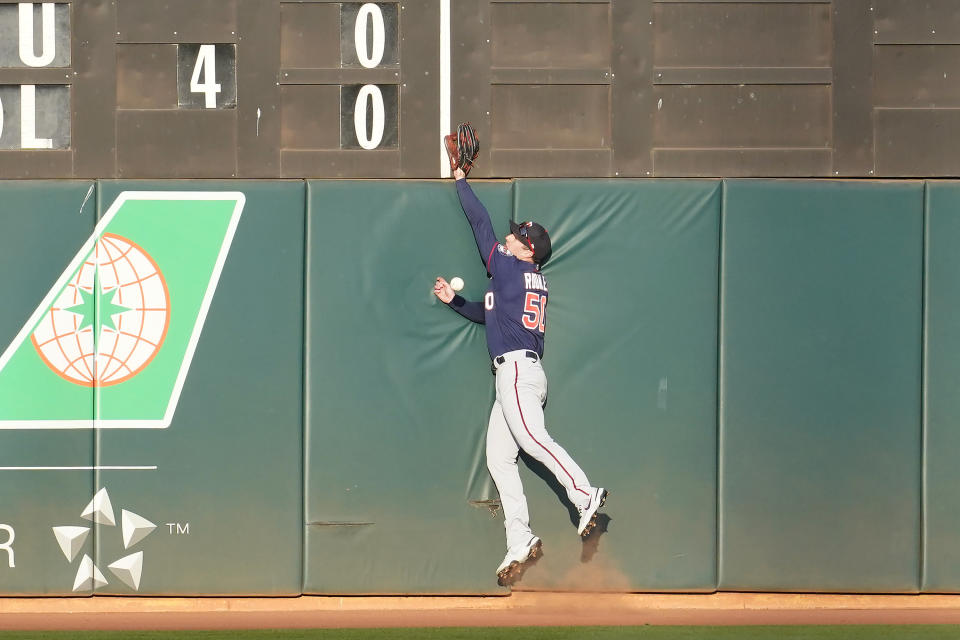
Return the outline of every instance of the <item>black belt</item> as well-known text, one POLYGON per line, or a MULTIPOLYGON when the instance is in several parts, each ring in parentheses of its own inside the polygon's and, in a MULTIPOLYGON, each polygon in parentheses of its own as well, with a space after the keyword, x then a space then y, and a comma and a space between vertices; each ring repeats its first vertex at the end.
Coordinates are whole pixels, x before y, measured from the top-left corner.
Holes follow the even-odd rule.
MULTIPOLYGON (((524 354, 526 357, 536 361, 540 359, 537 353, 530 350, 526 350, 524 354)), ((494 359, 494 367, 501 365, 506 361, 505 357, 502 355, 494 359)))

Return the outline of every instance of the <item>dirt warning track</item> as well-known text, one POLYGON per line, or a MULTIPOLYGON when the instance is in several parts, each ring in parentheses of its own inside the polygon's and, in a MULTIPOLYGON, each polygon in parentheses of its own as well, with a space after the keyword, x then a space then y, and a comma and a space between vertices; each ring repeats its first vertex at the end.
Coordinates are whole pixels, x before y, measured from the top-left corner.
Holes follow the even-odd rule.
POLYGON ((617 594, 516 592, 504 597, 378 597, 307 596, 287 598, 168 598, 140 597, 44 598, 0 598, 0 630, 37 630, 82 629, 121 630, 392 627, 642 625, 901 624, 960 624, 960 595, 849 595, 724 593, 710 594, 617 594))

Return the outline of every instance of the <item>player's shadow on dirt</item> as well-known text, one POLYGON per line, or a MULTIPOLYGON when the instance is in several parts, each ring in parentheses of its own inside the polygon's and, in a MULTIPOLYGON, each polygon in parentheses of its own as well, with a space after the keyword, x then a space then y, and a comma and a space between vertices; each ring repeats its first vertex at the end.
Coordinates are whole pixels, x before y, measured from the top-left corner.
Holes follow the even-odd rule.
MULTIPOLYGON (((520 457, 526 466, 546 483, 557 497, 559 501, 567 510, 570 521, 575 529, 579 524, 579 513, 575 505, 571 503, 567 497, 566 491, 556 478, 544 465, 521 450, 520 457)), ((590 562, 598 549, 601 536, 607 532, 612 518, 605 514, 597 512, 595 528, 582 541, 581 562, 590 562)))
POLYGON ((586 563, 591 561, 598 550, 601 536, 607 532, 609 524, 612 519, 606 514, 597 512, 596 520, 596 524, 594 528, 587 536, 582 539, 581 562, 586 563))

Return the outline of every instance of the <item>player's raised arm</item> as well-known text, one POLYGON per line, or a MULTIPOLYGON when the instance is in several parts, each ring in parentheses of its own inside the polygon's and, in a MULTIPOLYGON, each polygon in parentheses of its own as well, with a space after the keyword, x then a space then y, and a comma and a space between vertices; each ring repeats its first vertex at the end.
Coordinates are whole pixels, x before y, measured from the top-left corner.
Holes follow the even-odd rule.
POLYGON ((485 207, 479 200, 467 182, 463 170, 457 169, 454 173, 459 200, 473 231, 480 255, 486 269, 490 272, 490 260, 499 243, 493 229, 489 214, 485 207))

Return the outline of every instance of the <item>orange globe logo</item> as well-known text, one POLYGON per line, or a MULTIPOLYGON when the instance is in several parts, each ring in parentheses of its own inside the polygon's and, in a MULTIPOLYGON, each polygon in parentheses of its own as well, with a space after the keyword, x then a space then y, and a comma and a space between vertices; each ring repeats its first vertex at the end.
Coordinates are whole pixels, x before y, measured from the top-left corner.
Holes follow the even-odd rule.
POLYGON ((169 325, 170 299, 165 280, 156 262, 143 248, 130 240, 112 233, 104 233, 98 240, 94 249, 38 324, 31 337, 34 346, 43 361, 62 378, 83 386, 106 386, 118 384, 135 376, 149 364, 162 345, 169 325))

